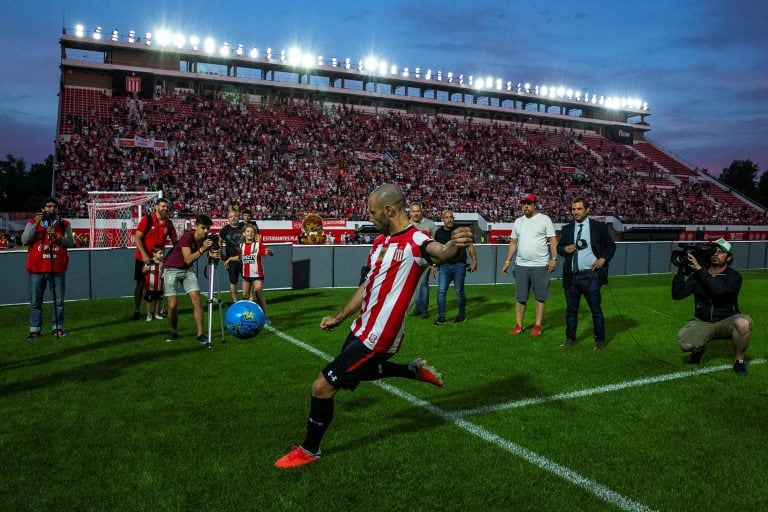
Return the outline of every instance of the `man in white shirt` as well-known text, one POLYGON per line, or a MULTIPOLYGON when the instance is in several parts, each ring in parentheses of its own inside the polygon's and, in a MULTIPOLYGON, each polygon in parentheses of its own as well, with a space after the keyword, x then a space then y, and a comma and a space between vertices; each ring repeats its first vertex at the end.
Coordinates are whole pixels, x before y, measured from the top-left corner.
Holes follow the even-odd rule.
POLYGON ((539 336, 542 332, 541 326, 545 308, 545 302, 549 294, 550 274, 555 271, 557 263, 557 241, 552 220, 546 215, 537 212, 535 194, 528 194, 522 198, 523 216, 516 219, 511 234, 507 255, 501 272, 506 275, 513 257, 517 255, 513 272, 516 288, 515 325, 509 335, 518 335, 524 330, 523 321, 529 290, 533 288, 535 303, 535 320, 530 336, 539 336))

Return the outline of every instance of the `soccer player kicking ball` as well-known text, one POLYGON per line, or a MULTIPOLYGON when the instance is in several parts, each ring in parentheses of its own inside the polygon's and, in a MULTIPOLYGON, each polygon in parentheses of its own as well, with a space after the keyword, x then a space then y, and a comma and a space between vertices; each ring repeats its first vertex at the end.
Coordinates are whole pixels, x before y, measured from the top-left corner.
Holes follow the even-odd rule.
POLYGON ((385 183, 373 191, 368 199, 369 217, 382 234, 375 239, 366 264, 370 269, 364 281, 347 304, 334 316, 324 317, 319 324, 322 329, 330 331, 359 310, 360 314, 352 324, 350 333, 342 347, 341 353, 325 367, 312 384, 310 409, 307 424, 307 432, 305 441, 274 463, 277 468, 289 468, 303 465, 320 459, 320 443, 333 418, 334 396, 339 389, 354 390, 361 381, 371 381, 389 377, 400 377, 424 381, 439 387, 443 385, 440 374, 420 357, 405 365, 388 361, 399 350, 404 332, 404 319, 424 271, 432 264, 439 264, 451 260, 459 250, 473 244, 470 228, 456 228, 445 245, 436 242, 426 233, 411 226, 405 209, 405 197, 395 185, 385 183))

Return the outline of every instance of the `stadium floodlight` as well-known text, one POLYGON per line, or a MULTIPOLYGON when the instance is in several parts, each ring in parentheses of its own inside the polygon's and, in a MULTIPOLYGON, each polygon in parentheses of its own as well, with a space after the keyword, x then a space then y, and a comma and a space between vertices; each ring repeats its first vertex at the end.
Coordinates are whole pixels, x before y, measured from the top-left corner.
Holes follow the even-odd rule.
MULTIPOLYGON (((513 85, 511 81, 507 81, 506 87, 506 91, 512 91, 513 85)), ((518 85, 518 93, 519 91, 519 83, 518 85)))
MULTIPOLYGON (((496 90, 502 90, 503 86, 503 82, 502 79, 498 78, 496 80, 496 90)), ((511 89, 511 82, 509 82, 508 85, 509 89, 511 89)))
POLYGON ((448 83, 453 83, 453 72, 448 72, 447 76, 448 80, 448 83))
POLYGON ((134 30, 130 30, 128 36, 128 42, 130 43, 134 43, 136 40, 135 32, 134 30))
POLYGON ((605 103, 605 97, 601 95, 598 102, 600 105, 604 105, 605 103))
POLYGON ((417 79, 421 78, 421 72, 420 67, 416 67, 415 69, 414 67, 414 78, 418 78, 417 79))
POLYGON ((317 58, 317 66, 324 66, 325 64, 324 58, 322 55, 318 55, 317 58))
POLYGON ((644 102, 642 108, 642 110, 647 111, 648 111, 648 103, 646 102, 644 102))
POLYGON ((272 59, 272 51, 271 47, 268 47, 266 51, 266 59, 269 61, 273 60, 272 59))
MULTIPOLYGON (((485 84, 484 80, 483 78, 479 78, 475 81, 474 82, 474 87, 477 88, 484 88, 485 84)), ((472 85, 472 77, 470 77, 470 85, 472 85)))
POLYGON ((469 75, 468 80, 468 84, 471 88, 472 87, 474 82, 474 78, 473 75, 469 75))
POLYGON ((405 78, 409 77, 409 69, 408 67, 404 67, 403 69, 402 76, 405 78))
POLYGON ((118 31, 117 29, 113 29, 111 35, 111 40, 116 42, 119 39, 118 35, 118 31))
POLYGON ((215 51, 215 41, 211 38, 209 37, 205 39, 203 47, 204 47, 204 51, 209 54, 213 54, 215 51))
POLYGON ((553 86, 550 87, 550 92, 549 97, 553 99, 557 97, 557 89, 553 86))
POLYGON ((281 63, 285 63, 286 61, 286 56, 287 58, 286 51, 283 49, 281 49, 280 54, 280 61, 281 63))
POLYGON ((493 88, 494 84, 494 80, 491 76, 487 76, 485 80, 486 88, 493 88))
POLYGON ((390 68, 390 74, 393 75, 397 75, 398 73, 398 69, 397 65, 391 65, 390 68))
POLYGON ((530 93, 531 89, 531 84, 528 82, 527 81, 524 85, 524 89, 525 93, 530 93))
POLYGON ((577 101, 580 100, 581 96, 581 92, 580 90, 576 90, 574 93, 574 96, 577 101))
POLYGON ((100 26, 96 26, 94 31, 93 34, 93 38, 96 40, 100 40, 102 37, 102 29, 100 26))
POLYGON ((545 85, 546 86, 542 86, 540 90, 542 96, 547 96, 549 91, 548 87, 545 85))
POLYGON ((198 36, 194 35, 190 37, 190 44, 192 48, 194 51, 198 51, 199 49, 200 40, 198 36))
POLYGON ((225 57, 230 55, 230 48, 228 42, 224 42, 219 50, 220 55, 225 57))
POLYGON ((253 59, 254 59, 258 58, 259 52, 258 48, 256 47, 252 47, 249 53, 249 57, 253 59))
POLYGON ((332 57, 331 60, 331 67, 338 67, 338 60, 336 57, 332 57))
POLYGON ((594 104, 598 103, 597 102, 597 96, 598 95, 594 94, 593 93, 591 103, 594 104))
MULTIPOLYGON (((287 63, 293 66, 297 66, 301 64, 303 55, 300 49, 296 47, 291 47, 287 53, 287 63)), ((281 59, 284 60, 286 59, 281 59)))
POLYGON ((152 33, 150 32, 146 32, 145 37, 145 43, 147 46, 151 46, 152 33))
POLYGON ((379 66, 378 73, 381 75, 386 75, 387 73, 387 62, 383 60, 379 62, 379 66))
POLYGON ((534 87, 534 94, 539 95, 540 93, 540 88, 538 84, 537 83, 534 87))
POLYGON ((156 41, 160 46, 165 47, 169 45, 171 41, 171 36, 169 31, 165 29, 159 29, 156 34, 156 41))
MULTIPOLYGON (((304 53, 301 57, 301 66, 305 68, 311 68, 315 66, 316 58, 310 53, 304 53)), ((322 65, 322 61, 321 61, 319 65, 322 65)))
POLYGON ((442 81, 442 71, 438 69, 436 77, 438 81, 442 81))
POLYGON ((349 70, 351 69, 351 59, 349 58, 345 58, 344 67, 344 69, 349 70))
POLYGON ((364 69, 364 62, 361 60, 359 60, 357 66, 357 70, 358 72, 362 72, 364 69))
POLYGON ((76 24, 75 27, 75 35, 80 38, 84 37, 84 26, 81 24, 76 24))
POLYGON ((557 95, 559 98, 563 98, 565 95, 566 91, 565 87, 561 86, 557 88, 557 95))
POLYGON ((243 44, 242 43, 238 43, 235 53, 239 56, 243 56, 244 52, 243 44))
POLYGON ((364 63, 364 67, 366 71, 372 72, 376 70, 378 66, 378 62, 376 58, 372 56, 370 56, 365 59, 364 63))
POLYGON ((180 33, 176 33, 173 38, 174 44, 176 48, 181 49, 184 47, 185 43, 185 37, 184 35, 180 33))
POLYGON ((465 75, 461 74, 459 76, 459 84, 462 85, 464 84, 464 76, 465 75))
POLYGON ((427 80, 431 80, 432 74, 432 70, 430 69, 428 69, 425 75, 425 79, 427 80))

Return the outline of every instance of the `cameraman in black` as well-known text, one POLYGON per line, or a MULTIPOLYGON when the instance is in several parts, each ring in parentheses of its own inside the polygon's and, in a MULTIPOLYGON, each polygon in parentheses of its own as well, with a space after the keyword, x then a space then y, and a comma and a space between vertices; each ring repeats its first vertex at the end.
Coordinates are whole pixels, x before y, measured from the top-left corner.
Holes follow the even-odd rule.
POLYGON ((184 233, 165 259, 164 281, 165 295, 168 305, 168 318, 171 330, 165 341, 172 342, 178 339, 177 327, 178 317, 177 284, 181 284, 192 302, 194 319, 196 324, 197 332, 196 340, 200 343, 207 345, 208 341, 207 336, 203 334, 203 313, 200 297, 200 289, 195 270, 191 268, 193 263, 207 254, 209 258, 220 259, 220 248, 217 235, 208 233, 213 222, 209 216, 202 214, 196 216, 194 229, 184 233))
POLYGON ((733 257, 733 248, 729 242, 721 238, 711 244, 712 254, 699 260, 695 251, 687 250, 687 264, 680 264, 672 282, 672 299, 680 300, 693 294, 695 301, 694 318, 678 332, 678 340, 682 351, 690 353, 689 363, 694 364, 700 363, 706 344, 715 339, 731 339, 735 349, 734 371, 740 376, 747 376, 747 370, 744 358, 749 344, 752 328, 752 321, 749 316, 741 314, 738 305, 738 296, 742 282, 742 277, 739 272, 729 267, 733 257))

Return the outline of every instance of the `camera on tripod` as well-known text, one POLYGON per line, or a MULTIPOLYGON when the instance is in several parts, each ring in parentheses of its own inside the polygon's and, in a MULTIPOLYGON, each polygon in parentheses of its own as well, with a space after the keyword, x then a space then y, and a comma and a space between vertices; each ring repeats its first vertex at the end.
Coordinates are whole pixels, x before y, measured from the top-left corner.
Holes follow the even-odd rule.
POLYGON ((58 215, 54 213, 46 212, 42 212, 42 216, 41 225, 47 228, 53 226, 58 220, 58 215))
POLYGON ((678 246, 681 249, 672 251, 670 260, 673 265, 683 269, 689 265, 688 256, 691 253, 702 267, 709 267, 711 263, 711 259, 715 252, 715 247, 713 243, 679 243, 678 246))
POLYGON ((218 251, 220 248, 220 244, 219 242, 220 238, 218 234, 210 233, 206 236, 206 240, 210 240, 212 243, 211 248, 210 246, 209 251, 218 251))

